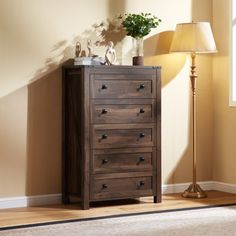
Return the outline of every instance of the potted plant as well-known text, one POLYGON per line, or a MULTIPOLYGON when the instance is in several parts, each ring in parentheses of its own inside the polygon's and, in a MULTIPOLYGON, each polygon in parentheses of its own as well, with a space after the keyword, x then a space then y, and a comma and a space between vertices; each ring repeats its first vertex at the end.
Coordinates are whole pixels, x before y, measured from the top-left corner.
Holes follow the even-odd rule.
POLYGON ((121 23, 122 25, 125 29, 127 33, 127 35, 132 37, 133 39, 134 51, 135 54, 133 58, 133 65, 143 65, 143 37, 149 34, 150 33, 152 28, 156 28, 159 24, 161 21, 161 19, 159 19, 155 16, 150 13, 146 13, 134 14, 129 13, 129 14, 120 15, 118 18, 121 19, 121 23))

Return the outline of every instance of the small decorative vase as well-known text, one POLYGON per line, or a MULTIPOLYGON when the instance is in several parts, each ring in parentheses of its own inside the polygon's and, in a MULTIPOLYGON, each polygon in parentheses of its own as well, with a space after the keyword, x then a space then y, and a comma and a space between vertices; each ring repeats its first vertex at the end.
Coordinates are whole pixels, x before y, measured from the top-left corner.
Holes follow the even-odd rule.
POLYGON ((144 51, 143 53, 143 38, 133 38, 133 65, 141 65, 145 64, 143 62, 144 51))

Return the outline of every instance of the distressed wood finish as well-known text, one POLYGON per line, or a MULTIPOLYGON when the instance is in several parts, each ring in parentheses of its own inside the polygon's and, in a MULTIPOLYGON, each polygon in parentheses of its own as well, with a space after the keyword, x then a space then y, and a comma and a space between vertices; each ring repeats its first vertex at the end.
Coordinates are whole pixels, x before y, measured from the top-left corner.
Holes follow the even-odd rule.
POLYGON ((151 75, 135 74, 137 75, 129 74, 120 75, 108 74, 110 75, 105 74, 99 74, 91 77, 92 82, 91 85, 91 97, 94 98, 106 98, 104 99, 111 98, 156 98, 156 89, 155 91, 156 83, 156 75, 151 75))
POLYGON ((90 202, 94 201, 138 197, 152 195, 155 202, 161 202, 161 92, 160 67, 109 66, 64 66, 63 71, 63 164, 62 198, 64 203, 69 203, 72 196, 80 198, 82 209, 89 209, 90 202))
POLYGON ((97 99, 92 101, 91 108, 91 118, 92 123, 97 124, 101 124, 124 123, 147 123, 156 121, 156 103, 154 99, 138 99, 126 100, 122 99, 118 100, 108 100, 104 101, 103 99, 97 99))
POLYGON ((155 130, 156 132, 155 126, 151 124, 139 125, 130 124, 129 126, 125 125, 118 125, 112 124, 114 125, 95 125, 93 129, 93 141, 91 144, 93 149, 113 148, 136 147, 137 147, 144 146, 142 147, 151 146, 155 146, 155 130))
POLYGON ((152 177, 137 177, 133 178, 122 178, 106 179, 108 178, 100 179, 95 179, 91 188, 91 198, 94 200, 111 199, 109 198, 115 199, 126 198, 131 196, 134 197, 140 197, 140 195, 145 196, 152 195, 152 177))
POLYGON ((118 172, 135 171, 152 171, 152 165, 153 153, 151 152, 145 153, 123 153, 120 151, 122 153, 117 154, 100 154, 95 152, 93 156, 93 167, 92 169, 94 174, 107 172, 108 173, 118 172))

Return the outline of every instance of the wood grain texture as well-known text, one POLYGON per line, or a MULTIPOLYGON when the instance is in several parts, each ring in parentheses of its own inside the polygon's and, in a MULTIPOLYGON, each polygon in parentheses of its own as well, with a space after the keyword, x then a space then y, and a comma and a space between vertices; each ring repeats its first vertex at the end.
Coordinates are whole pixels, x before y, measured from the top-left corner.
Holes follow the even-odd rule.
POLYGON ((123 153, 120 151, 122 153, 117 154, 100 154, 95 152, 93 156, 93 173, 111 173, 118 172, 137 171, 141 171, 143 170, 148 171, 152 171, 153 159, 153 153, 151 152, 147 153, 143 152, 137 153, 123 153))
POLYGON ((81 96, 78 95, 78 93, 74 93, 74 91, 80 91, 82 85, 81 80, 77 79, 81 77, 81 70, 73 71, 68 71, 64 70, 63 77, 63 114, 62 113, 63 121, 63 173, 63 203, 69 203, 69 195, 74 194, 81 195, 81 182, 82 174, 80 170, 79 177, 76 173, 78 169, 82 170, 81 161, 82 143, 81 130, 81 121, 82 111, 81 113, 82 100, 81 96))
POLYGON ((64 66, 63 71, 63 174, 63 203, 69 203, 72 196, 79 197, 82 209, 88 209, 92 201, 103 199, 112 199, 152 195, 154 196, 154 202, 161 202, 161 188, 160 184, 161 166, 160 143, 161 135, 156 133, 161 129, 160 116, 161 92, 160 67, 107 66, 64 66), (106 181, 110 186, 108 192, 104 190, 99 194, 100 181, 106 181), (145 186, 149 189, 136 189, 139 181, 145 186))
POLYGON ((113 125, 113 126, 108 125, 106 126, 95 125, 94 128, 92 147, 95 149, 113 148, 136 147, 156 146, 155 145, 155 126, 144 125, 141 127, 137 126, 133 126, 128 128, 113 125))
POLYGON ((92 117, 91 122, 95 124, 110 123, 110 124, 115 123, 147 123, 156 121, 156 104, 155 100, 147 99, 141 99, 131 100, 129 105, 127 101, 122 99, 120 100, 105 100, 107 101, 101 100, 92 100, 91 110, 92 108, 91 115, 92 117))
POLYGON ((105 75, 100 75, 105 77, 102 80, 101 77, 96 77, 92 79, 91 94, 92 98, 141 98, 139 97, 146 98, 155 98, 156 94, 156 90, 153 90, 153 87, 155 87, 155 79, 144 79, 142 76, 139 80, 137 77, 139 77, 137 74, 135 78, 133 78, 128 75, 123 75, 123 77, 114 75, 106 78, 105 75))
POLYGON ((52 222, 65 220, 80 219, 109 216, 113 216, 123 214, 132 214, 144 212, 157 212, 161 211, 188 208, 204 207, 225 204, 236 204, 236 194, 225 193, 216 191, 207 191, 208 198, 200 199, 190 199, 182 198, 180 194, 171 194, 162 196, 162 202, 158 204, 153 203, 152 197, 145 197, 137 199, 128 199, 116 201, 104 202, 92 202, 89 210, 82 210, 80 204, 76 203, 68 205, 63 205, 43 206, 22 208, 8 209, 0 210, 0 227, 31 224, 47 222, 52 222))
POLYGON ((95 179, 92 186, 91 192, 91 196, 92 200, 101 199, 115 199, 126 198, 131 196, 135 196, 139 197, 140 195, 144 196, 147 195, 152 195, 152 177, 136 177, 130 178, 122 177, 124 178, 102 179, 95 179))

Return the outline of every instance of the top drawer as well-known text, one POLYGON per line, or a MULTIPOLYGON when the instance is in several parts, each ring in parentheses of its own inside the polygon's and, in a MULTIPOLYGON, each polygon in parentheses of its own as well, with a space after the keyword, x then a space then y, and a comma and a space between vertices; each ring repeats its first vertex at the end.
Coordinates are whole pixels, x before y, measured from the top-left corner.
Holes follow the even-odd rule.
POLYGON ((92 98, 156 98, 156 75, 154 74, 144 75, 146 74, 138 74, 134 75, 124 74, 119 75, 115 74, 92 74, 90 78, 90 89, 92 98))

